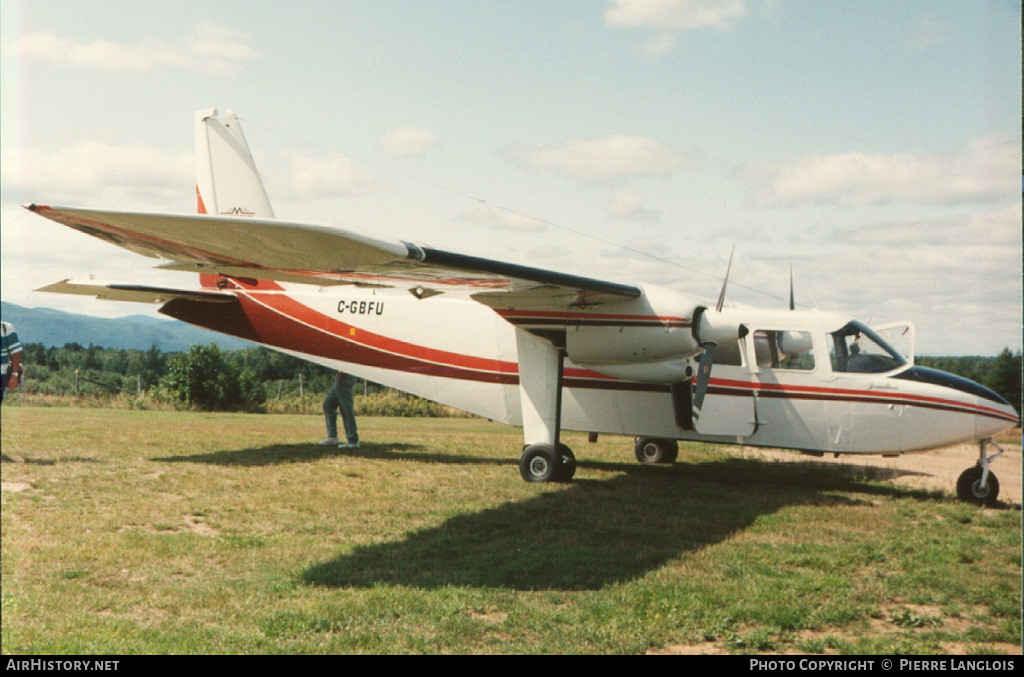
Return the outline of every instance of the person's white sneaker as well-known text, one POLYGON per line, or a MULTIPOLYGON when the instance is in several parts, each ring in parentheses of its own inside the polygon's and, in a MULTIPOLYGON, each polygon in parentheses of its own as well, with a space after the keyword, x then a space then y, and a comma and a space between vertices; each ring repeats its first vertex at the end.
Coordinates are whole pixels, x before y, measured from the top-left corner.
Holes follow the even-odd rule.
POLYGON ((338 448, 343 449, 359 449, 361 444, 357 441, 358 442, 349 442, 343 443, 338 445, 338 448))
POLYGON ((337 444, 339 441, 337 437, 328 437, 318 442, 318 445, 323 446, 328 446, 333 444, 337 444))

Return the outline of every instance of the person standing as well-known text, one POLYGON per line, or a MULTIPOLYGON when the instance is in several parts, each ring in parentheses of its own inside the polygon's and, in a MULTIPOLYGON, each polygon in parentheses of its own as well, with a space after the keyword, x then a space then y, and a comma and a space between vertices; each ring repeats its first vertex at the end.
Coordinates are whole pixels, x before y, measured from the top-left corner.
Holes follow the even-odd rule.
POLYGON ((7 322, 0 322, 0 362, 0 374, 2 374, 2 381, 0 381, 0 403, 5 393, 8 389, 17 389, 23 374, 22 357, 22 346, 12 325, 7 322))
POLYGON ((358 449, 360 445, 354 409, 353 387, 356 381, 356 377, 339 371, 333 384, 323 402, 327 437, 318 444, 324 446, 335 444, 344 449, 358 449), (337 423, 337 413, 340 411, 346 435, 346 442, 339 443, 337 423))

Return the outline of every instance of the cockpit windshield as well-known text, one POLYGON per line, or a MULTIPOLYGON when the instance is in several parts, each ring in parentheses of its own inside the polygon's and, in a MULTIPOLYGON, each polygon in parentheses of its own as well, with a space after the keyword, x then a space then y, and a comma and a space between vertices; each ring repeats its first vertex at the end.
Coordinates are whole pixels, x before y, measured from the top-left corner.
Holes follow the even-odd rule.
POLYGON ((841 329, 829 334, 829 348, 832 370, 837 372, 870 373, 888 372, 908 364, 907 360, 877 334, 861 322, 851 321, 841 329))

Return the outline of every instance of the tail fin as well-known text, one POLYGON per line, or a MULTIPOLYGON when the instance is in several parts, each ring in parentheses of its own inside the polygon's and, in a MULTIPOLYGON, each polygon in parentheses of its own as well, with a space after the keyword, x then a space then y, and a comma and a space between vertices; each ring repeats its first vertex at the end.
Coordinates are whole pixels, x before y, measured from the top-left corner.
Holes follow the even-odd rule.
MULTIPOLYGON (((196 181, 197 211, 201 214, 241 216, 271 219, 275 217, 236 114, 229 110, 222 116, 215 108, 195 112, 196 162, 197 175, 196 181)), ((228 279, 218 273, 200 273, 200 286, 207 288, 222 288, 228 279)), ((266 281, 251 281, 253 285, 262 286, 266 281)))
POLYGON ((258 171, 241 128, 237 115, 229 110, 221 117, 214 108, 195 112, 197 179, 196 187, 198 212, 202 214, 242 216, 271 219, 275 218, 258 171))

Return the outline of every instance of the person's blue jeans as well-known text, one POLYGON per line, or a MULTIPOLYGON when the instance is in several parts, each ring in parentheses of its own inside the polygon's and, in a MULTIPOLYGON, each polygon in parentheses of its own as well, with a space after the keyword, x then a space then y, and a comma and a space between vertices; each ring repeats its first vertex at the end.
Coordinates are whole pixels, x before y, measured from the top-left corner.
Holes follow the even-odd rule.
POLYGON ((353 387, 357 377, 347 374, 342 378, 336 378, 332 387, 324 399, 323 408, 328 437, 338 438, 337 417, 338 411, 340 411, 348 443, 357 443, 359 439, 354 411, 353 387))

